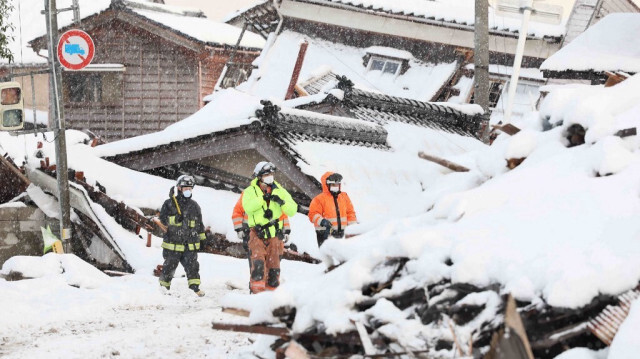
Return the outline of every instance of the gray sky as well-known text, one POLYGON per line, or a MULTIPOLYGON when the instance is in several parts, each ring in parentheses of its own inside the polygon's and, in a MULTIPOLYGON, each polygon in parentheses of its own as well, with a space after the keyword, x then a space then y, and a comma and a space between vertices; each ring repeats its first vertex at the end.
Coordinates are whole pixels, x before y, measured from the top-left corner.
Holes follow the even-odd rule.
POLYGON ((215 20, 219 20, 223 18, 228 14, 236 10, 245 8, 259 2, 259 0, 165 0, 165 4, 170 5, 192 7, 199 8, 205 13, 208 18, 215 20))

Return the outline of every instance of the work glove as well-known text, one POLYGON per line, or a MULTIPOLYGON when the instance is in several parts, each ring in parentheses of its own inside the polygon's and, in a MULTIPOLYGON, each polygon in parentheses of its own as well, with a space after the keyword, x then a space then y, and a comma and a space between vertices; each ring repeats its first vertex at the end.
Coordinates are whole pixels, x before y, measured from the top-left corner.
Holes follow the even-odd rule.
POLYGON ((242 240, 242 244, 244 249, 248 252, 249 232, 249 231, 244 229, 240 229, 237 231, 237 235, 240 240, 242 240))
POLYGON ((264 212, 264 218, 270 220, 273 218, 273 211, 270 209, 266 209, 264 212))
POLYGON ((283 206, 285 202, 277 195, 272 195, 271 198, 271 200, 277 203, 278 205, 283 206))
POLYGON ((297 247, 294 243, 291 243, 287 245, 288 249, 294 252, 298 252, 297 247))
POLYGON ((322 219, 320 223, 320 226, 324 227, 325 229, 330 231, 331 227, 332 227, 331 222, 326 219, 322 219))
POLYGON ((264 193, 263 198, 266 202, 267 201, 271 200, 272 196, 271 193, 264 193))

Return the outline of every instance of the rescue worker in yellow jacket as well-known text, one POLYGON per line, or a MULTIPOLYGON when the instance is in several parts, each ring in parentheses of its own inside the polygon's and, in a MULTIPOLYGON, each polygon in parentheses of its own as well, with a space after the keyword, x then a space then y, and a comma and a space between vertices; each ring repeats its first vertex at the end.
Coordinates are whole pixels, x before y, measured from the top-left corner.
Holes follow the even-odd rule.
POLYGON ((323 192, 312 199, 309 209, 308 217, 315 227, 319 247, 327 240, 330 235, 335 238, 343 238, 347 226, 357 223, 356 214, 352 203, 347 193, 341 191, 341 184, 343 177, 339 173, 327 172, 321 177, 321 181, 323 192))
POLYGON ((280 218, 283 213, 290 217, 297 213, 297 205, 288 192, 278 183, 274 181, 275 166, 269 162, 262 161, 256 165, 253 174, 254 178, 249 186, 242 193, 242 206, 247 215, 249 230, 249 239, 248 243, 251 272, 250 287, 251 293, 257 293, 267 290, 273 290, 279 286, 280 266, 280 257, 284 251, 284 244, 280 237, 283 230, 283 224, 280 218))
MULTIPOLYGON (((235 205, 233 209, 232 216, 232 220, 238 239, 242 240, 243 244, 243 247, 248 254, 249 229, 248 222, 248 217, 242 206, 242 195, 241 195, 235 205)), ((288 237, 291 232, 290 222, 288 216, 283 213, 280 218, 283 224, 282 239, 284 243, 288 243, 288 237)))
MULTIPOLYGON (((241 195, 233 208, 232 217, 232 221, 234 225, 234 229, 236 232, 239 239, 242 240, 244 250, 247 252, 247 257, 249 261, 249 268, 251 274, 251 259, 249 255, 249 248, 248 244, 249 240, 249 234, 248 217, 242 206, 242 200, 243 196, 241 195)), ((283 225, 282 235, 281 239, 287 244, 291 230, 290 227, 290 222, 287 215, 283 213, 280 218, 283 225)), ((295 247, 292 243, 290 247, 295 247)))

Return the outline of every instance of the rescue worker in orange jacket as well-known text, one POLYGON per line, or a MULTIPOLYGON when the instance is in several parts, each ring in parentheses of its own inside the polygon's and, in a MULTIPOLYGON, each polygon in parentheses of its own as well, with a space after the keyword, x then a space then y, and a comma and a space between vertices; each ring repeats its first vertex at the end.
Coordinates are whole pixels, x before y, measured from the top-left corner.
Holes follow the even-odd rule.
POLYGON ((283 228, 283 224, 280 219, 283 213, 290 217, 297 212, 297 205, 289 193, 279 183, 274 180, 275 167, 272 163, 263 161, 257 164, 254 170, 254 178, 249 186, 242 193, 242 206, 247 215, 247 221, 249 228, 249 239, 248 243, 251 267, 250 288, 251 293, 257 293, 267 290, 273 290, 279 286, 280 264, 280 257, 284 251, 284 242, 280 239, 283 228))
POLYGON ((343 238, 346 227, 356 223, 357 219, 355 211, 351 201, 347 193, 341 191, 341 184, 343 177, 338 173, 326 172, 321 178, 323 192, 315 197, 310 203, 308 216, 315 228, 319 247, 328 239, 329 235, 335 238, 343 238))

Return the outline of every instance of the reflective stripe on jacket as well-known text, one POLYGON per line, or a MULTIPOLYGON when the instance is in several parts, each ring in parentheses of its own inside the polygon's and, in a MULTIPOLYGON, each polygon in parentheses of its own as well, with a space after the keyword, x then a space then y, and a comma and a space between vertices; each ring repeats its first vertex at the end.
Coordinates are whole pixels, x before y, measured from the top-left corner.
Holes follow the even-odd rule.
POLYGON ((326 172, 321 178, 323 192, 316 196, 310 203, 308 217, 315 227, 316 231, 322 231, 326 229, 320 225, 321 219, 326 219, 331 222, 333 230, 338 230, 339 227, 343 231, 348 225, 356 223, 357 219, 355 211, 349 196, 344 192, 339 193, 335 199, 326 184, 326 179, 334 172, 326 172), (338 216, 340 219, 340 227, 338 224, 338 216), (339 214, 336 209, 336 205, 339 209, 339 214))
POLYGON ((244 223, 248 223, 248 217, 244 211, 243 207, 242 206, 242 194, 236 203, 233 209, 232 215, 232 219, 234 227, 234 230, 238 231, 242 228, 244 223))
MULTIPOLYGON (((270 194, 279 196, 285 203, 281 206, 273 201, 266 202, 263 197, 264 193, 258 184, 258 178, 254 178, 249 186, 243 191, 242 198, 242 205, 248 217, 248 223, 249 227, 254 227, 257 225, 264 226, 269 224, 270 220, 264 217, 265 211, 269 208, 272 212, 272 219, 280 219, 283 213, 290 217, 297 212, 297 205, 290 195, 278 182, 274 182, 273 189, 270 194)), ((276 236, 277 229, 282 228, 282 223, 278 220, 278 227, 272 226, 268 228, 270 237, 276 236)))
POLYGON ((174 199, 170 198, 165 201, 160 212, 160 221, 167 226, 167 232, 164 234, 162 248, 177 251, 192 250, 198 250, 200 246, 200 241, 206 239, 202 217, 201 210, 198 204, 193 200, 189 198, 185 198, 180 192, 174 199), (182 220, 178 219, 182 216, 182 220))
MULTIPOLYGON (((248 217, 244 210, 242 206, 242 193, 240 197, 234 207, 232 214, 232 219, 234 226, 234 230, 238 231, 242 228, 243 224, 248 224, 248 217)), ((290 222, 288 217, 284 212, 280 217, 280 223, 282 224, 283 232, 286 233, 290 233, 291 229, 290 226, 290 222)))

